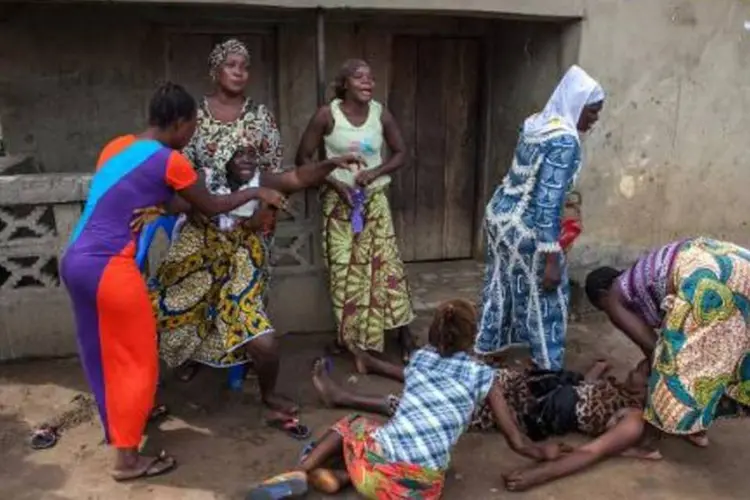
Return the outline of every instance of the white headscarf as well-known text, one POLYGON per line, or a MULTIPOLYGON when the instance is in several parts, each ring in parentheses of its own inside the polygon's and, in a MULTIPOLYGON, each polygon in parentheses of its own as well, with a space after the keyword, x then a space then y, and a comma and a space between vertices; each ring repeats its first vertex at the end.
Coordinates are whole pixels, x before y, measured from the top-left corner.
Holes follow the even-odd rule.
POLYGON ((545 134, 554 130, 563 129, 578 137, 577 124, 584 106, 604 101, 605 93, 600 84, 592 78, 579 66, 572 65, 557 86, 542 112, 533 115, 525 120, 523 128, 524 134, 531 135, 545 134))

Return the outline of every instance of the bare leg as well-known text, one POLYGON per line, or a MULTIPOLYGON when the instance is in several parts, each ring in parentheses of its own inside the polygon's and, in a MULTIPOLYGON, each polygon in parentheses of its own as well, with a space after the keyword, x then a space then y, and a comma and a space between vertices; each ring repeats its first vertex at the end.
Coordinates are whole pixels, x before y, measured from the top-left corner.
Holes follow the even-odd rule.
POLYGON ((387 398, 380 396, 367 396, 355 394, 341 387, 332 380, 326 372, 324 364, 321 360, 317 360, 314 365, 313 370, 313 383, 319 395, 326 405, 332 407, 341 407, 370 412, 380 414, 386 416, 390 416, 390 409, 387 398))
POLYGON ((411 331, 408 325, 404 325, 396 329, 402 354, 402 360, 404 364, 407 364, 411 356, 412 352, 416 349, 416 345, 413 338, 411 331))
POLYGON ((354 347, 349 348, 355 357, 355 362, 358 372, 362 374, 367 374, 371 373, 380 375, 404 383, 404 367, 396 365, 387 361, 379 359, 366 352, 354 347))
POLYGON ((247 350, 249 355, 253 358, 254 364, 254 368, 257 374, 260 392, 264 404, 273 410, 289 414, 293 414, 297 413, 298 409, 297 405, 275 393, 279 369, 279 347, 277 339, 271 335, 267 334, 254 339, 247 344, 247 350))
POLYGON ((340 435, 332 430, 328 430, 317 442, 313 449, 302 461, 299 466, 299 470, 306 473, 309 483, 315 488, 327 494, 335 494, 349 482, 348 474, 344 471, 334 471, 323 467, 328 461, 337 456, 341 456, 343 451, 343 441, 340 435))

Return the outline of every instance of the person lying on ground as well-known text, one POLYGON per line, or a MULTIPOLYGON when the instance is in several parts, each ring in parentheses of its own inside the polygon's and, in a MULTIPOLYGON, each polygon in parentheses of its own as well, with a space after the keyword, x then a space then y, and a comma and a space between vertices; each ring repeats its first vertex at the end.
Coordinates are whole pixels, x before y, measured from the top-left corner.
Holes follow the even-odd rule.
MULTIPOLYGON (((610 368, 605 361, 597 361, 585 375, 569 371, 556 372, 531 368, 519 369, 495 368, 495 382, 502 391, 518 428, 532 441, 539 442, 552 436, 580 432, 595 439, 582 447, 553 461, 510 473, 505 476, 508 489, 518 491, 579 471, 604 458, 618 455, 648 459, 661 459, 659 452, 643 450, 636 446, 643 430, 642 409, 648 366, 644 359, 621 383, 610 377, 604 377, 610 368)), ((391 416, 397 412, 401 401, 396 395, 366 396, 353 393, 338 385, 329 377, 323 360, 317 360, 313 370, 313 383, 325 404, 332 407, 343 407, 391 416)), ((405 370, 399 366, 361 353, 359 372, 379 374, 398 381, 404 381, 405 370)), ((478 404, 471 418, 469 431, 486 431, 499 428, 488 399, 478 404)))
POLYGON ((477 361, 469 354, 476 329, 476 309, 469 301, 453 300, 441 305, 437 310, 429 331, 428 345, 414 353, 403 374, 405 389, 400 405, 385 424, 356 414, 339 421, 321 437, 301 461, 296 471, 274 478, 259 485, 248 494, 249 499, 280 499, 302 494, 307 490, 308 484, 325 493, 333 494, 350 482, 364 498, 376 500, 383 498, 414 498, 436 500, 442 495, 445 473, 450 463, 453 448, 469 424, 476 407, 486 400, 500 430, 513 450, 535 460, 555 459, 561 455, 561 446, 557 444, 535 444, 520 431, 514 420, 494 369, 477 361), (329 460, 343 456, 347 470, 338 471, 327 468, 329 460))

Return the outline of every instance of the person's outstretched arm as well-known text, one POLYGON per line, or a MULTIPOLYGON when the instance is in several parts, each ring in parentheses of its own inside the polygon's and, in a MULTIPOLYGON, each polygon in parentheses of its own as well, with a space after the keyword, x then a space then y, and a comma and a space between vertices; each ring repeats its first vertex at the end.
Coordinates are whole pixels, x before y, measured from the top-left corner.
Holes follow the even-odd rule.
POLYGON ((174 150, 168 160, 165 177, 166 183, 178 193, 180 197, 206 216, 212 216, 230 211, 254 199, 258 199, 273 207, 280 208, 285 208, 287 203, 286 198, 278 191, 265 187, 241 190, 225 195, 214 195, 210 193, 195 171, 187 158, 174 150))
POLYGON ((511 449, 520 455, 540 461, 551 459, 559 456, 560 445, 555 444, 547 445, 538 445, 533 442, 519 429, 514 415, 507 403, 502 386, 499 382, 495 381, 487 396, 487 398, 500 431, 511 449))
POLYGON ((261 185, 284 193, 289 194, 324 183, 331 172, 337 168, 343 168, 354 169, 354 165, 359 161, 358 155, 352 154, 330 159, 315 163, 306 163, 296 168, 286 172, 280 173, 273 173, 269 172, 261 174, 261 185))
POLYGON ((529 468, 515 471, 504 475, 506 488, 511 491, 522 491, 581 471, 606 458, 619 455, 637 444, 643 433, 645 424, 643 420, 642 411, 634 409, 629 409, 622 414, 616 424, 605 433, 599 437, 568 454, 563 455, 558 459, 538 464, 529 468))

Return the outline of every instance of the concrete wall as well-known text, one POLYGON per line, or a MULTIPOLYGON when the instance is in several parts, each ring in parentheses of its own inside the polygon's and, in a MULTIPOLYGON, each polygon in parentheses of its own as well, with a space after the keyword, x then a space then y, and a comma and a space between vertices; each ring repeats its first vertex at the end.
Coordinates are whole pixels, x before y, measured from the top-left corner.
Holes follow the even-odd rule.
POLYGON ((705 234, 750 246, 750 198, 747 194, 750 172, 746 142, 750 125, 750 33, 743 26, 750 17, 750 2, 735 0, 662 0, 646 2, 627 0, 588 0, 586 20, 581 24, 580 64, 603 84, 609 96, 599 124, 585 141, 587 157, 580 185, 584 198, 585 235, 572 256, 575 267, 581 268, 611 261, 623 265, 643 249, 681 237, 705 234))

